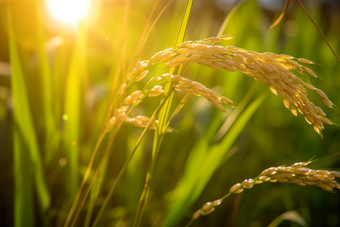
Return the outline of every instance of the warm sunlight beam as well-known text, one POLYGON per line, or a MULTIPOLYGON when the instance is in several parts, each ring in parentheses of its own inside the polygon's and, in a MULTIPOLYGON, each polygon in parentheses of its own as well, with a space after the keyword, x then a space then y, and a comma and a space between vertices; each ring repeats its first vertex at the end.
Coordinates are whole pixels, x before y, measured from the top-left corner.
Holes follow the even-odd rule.
POLYGON ((90 6, 90 0, 47 0, 48 6, 48 8, 51 13, 55 18, 64 23, 71 24, 75 25, 76 24, 83 18, 86 16, 89 10, 90 6))

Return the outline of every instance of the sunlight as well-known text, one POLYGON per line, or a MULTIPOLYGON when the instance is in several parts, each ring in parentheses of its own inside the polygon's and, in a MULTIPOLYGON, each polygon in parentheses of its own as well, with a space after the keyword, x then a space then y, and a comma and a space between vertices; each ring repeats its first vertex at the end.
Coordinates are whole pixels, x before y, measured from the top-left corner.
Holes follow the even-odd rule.
POLYGON ((90 6, 90 0, 47 0, 49 10, 54 17, 60 21, 64 23, 75 25, 76 24, 83 18, 86 16, 89 10, 90 6))

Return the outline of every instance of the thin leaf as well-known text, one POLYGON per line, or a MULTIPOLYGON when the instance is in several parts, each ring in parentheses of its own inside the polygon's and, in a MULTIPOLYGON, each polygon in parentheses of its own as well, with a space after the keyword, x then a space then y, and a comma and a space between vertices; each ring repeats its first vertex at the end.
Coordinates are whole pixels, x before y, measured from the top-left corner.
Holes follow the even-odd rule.
POLYGON ((293 211, 288 211, 282 214, 273 220, 268 226, 269 227, 275 227, 279 226, 280 223, 286 220, 294 222, 302 226, 306 226, 306 222, 305 221, 297 211, 291 210, 293 211))
POLYGON ((35 226, 34 216, 33 189, 33 179, 34 179, 38 197, 39 207, 44 213, 49 208, 50 204, 50 197, 44 178, 44 172, 39 150, 37 139, 33 122, 27 96, 27 92, 25 82, 17 49, 10 12, 8 10, 9 50, 12 76, 11 81, 12 87, 12 91, 14 127, 13 131, 14 137, 14 193, 14 222, 16 227, 27 226, 35 226))
POLYGON ((183 177, 180 180, 176 188, 172 193, 169 200, 170 204, 170 210, 166 218, 165 226, 176 226, 182 215, 196 200, 202 192, 216 170, 220 165, 221 161, 225 161, 224 157, 230 149, 232 145, 251 117, 253 115, 265 98, 267 94, 264 94, 256 99, 241 115, 221 142, 210 147, 207 146, 207 142, 196 147, 191 151, 185 166, 183 177))

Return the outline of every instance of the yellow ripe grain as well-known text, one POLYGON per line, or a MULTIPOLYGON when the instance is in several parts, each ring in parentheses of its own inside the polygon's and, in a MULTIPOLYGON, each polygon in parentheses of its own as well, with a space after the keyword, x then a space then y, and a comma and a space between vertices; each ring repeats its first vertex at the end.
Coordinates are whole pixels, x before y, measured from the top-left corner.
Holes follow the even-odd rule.
POLYGON ((210 209, 203 212, 202 215, 207 215, 211 213, 216 209, 214 208, 210 208, 210 209))
POLYGON ((227 35, 224 35, 220 36, 221 41, 222 40, 226 40, 224 41, 229 40, 230 40, 234 37, 227 35))
POLYGON ((204 90, 205 88, 205 86, 198 82, 194 81, 192 83, 193 88, 197 90, 204 90))
POLYGON ((191 50, 187 48, 181 48, 177 50, 177 53, 182 54, 183 54, 187 53, 191 50))
POLYGON ((214 42, 221 42, 221 38, 215 37, 211 37, 204 39, 204 41, 208 41, 216 43, 214 42))
POLYGON ((276 66, 277 65, 269 65, 276 74, 279 74, 280 73, 276 66))
POLYGON ((244 61, 244 57, 242 55, 238 54, 235 54, 233 55, 235 59, 241 60, 244 61))
POLYGON ((116 117, 112 117, 106 124, 105 127, 105 131, 108 132, 111 130, 117 121, 116 117))
POLYGON ((304 70, 311 76, 317 78, 317 75, 310 69, 306 67, 303 67, 304 70))
POLYGON ((214 62, 213 65, 220 67, 225 67, 226 66, 223 62, 217 61, 218 62, 214 62))
POLYGON ((229 193, 233 193, 239 189, 242 185, 239 183, 238 183, 234 185, 230 188, 229 193))
POLYGON ((206 65, 209 67, 215 70, 220 70, 221 68, 222 67, 218 67, 214 65, 210 64, 211 65, 206 65))
POLYGON ((273 72, 273 71, 272 67, 269 67, 271 66, 265 63, 262 63, 262 67, 265 71, 269 72, 273 72))
POLYGON ((255 65, 251 63, 246 63, 245 66, 251 69, 255 70, 259 70, 259 68, 255 65))
POLYGON ((201 61, 201 64, 206 65, 208 65, 212 63, 212 61, 206 60, 205 61, 201 61))
POLYGON ((340 172, 334 171, 330 171, 331 174, 336 177, 340 178, 340 172))
MULTIPOLYGON (((331 173, 327 170, 317 170, 317 172, 316 170, 317 174, 324 175, 330 175, 331 173)), ((314 174, 314 176, 315 176, 315 175, 314 174)))
POLYGON ((287 100, 289 99, 283 98, 283 102, 286 108, 289 109, 290 109, 290 102, 287 100))
MULTIPOLYGON (((218 199, 214 201, 213 200, 212 204, 214 207, 219 206, 222 202, 222 200, 220 199, 218 199)), ((334 170, 333 172, 335 172, 334 170)), ((333 175, 334 175, 334 174, 333 173, 333 175)))
POLYGON ((266 54, 262 53, 261 55, 263 59, 264 62, 269 63, 276 63, 276 61, 270 56, 266 54))
POLYGON ((294 106, 292 105, 291 104, 290 109, 293 115, 297 116, 297 112, 294 106))
POLYGON ((121 94, 119 95, 124 94, 126 87, 126 83, 125 83, 121 85, 119 89, 118 94, 121 94))
POLYGON ((267 176, 260 176, 259 179, 261 181, 269 181, 271 178, 267 176))
POLYGON ((210 202, 208 202, 204 204, 201 208, 202 211, 206 211, 210 209, 211 207, 212 209, 212 203, 210 202))
POLYGON ((265 52, 263 53, 273 58, 275 58, 279 57, 279 55, 271 52, 265 52))
POLYGON ((204 51, 198 50, 192 50, 194 51, 190 51, 189 54, 192 55, 204 55, 204 51))
POLYGON ((321 98, 321 100, 324 104, 330 108, 333 108, 333 103, 328 99, 321 98))
POLYGON ((209 45, 212 43, 207 41, 201 40, 199 41, 196 42, 196 43, 205 45, 209 45))
MULTIPOLYGON (((223 48, 225 47, 222 46, 217 46, 220 48, 214 48, 213 51, 218 54, 230 54, 230 51, 229 51, 223 48)), ((217 47, 216 45, 215 47, 217 47)))
POLYGON ((213 99, 208 99, 214 106, 215 107, 218 109, 222 110, 222 111, 226 110, 224 108, 217 100, 213 99))
POLYGON ((225 49, 229 51, 232 51, 236 49, 236 47, 234 46, 226 46, 225 49))
POLYGON ((201 214, 201 210, 198 210, 193 214, 192 219, 197 219, 201 214))
POLYGON ((309 115, 305 115, 305 119, 308 124, 312 125, 314 121, 313 117, 312 117, 309 115))
POLYGON ((298 68, 302 68, 302 65, 301 65, 297 62, 293 60, 287 60, 289 63, 297 67, 298 68))
POLYGON ((222 59, 222 60, 226 58, 225 57, 217 53, 214 53, 213 55, 215 58, 222 59))
POLYGON ((192 50, 202 50, 207 48, 207 46, 202 44, 195 44, 192 48, 192 50))
POLYGON ((190 60, 193 61, 198 59, 202 56, 200 55, 192 55, 191 57, 190 55, 190 60))
POLYGON ((330 125, 332 125, 332 122, 327 118, 322 115, 319 115, 319 119, 324 123, 330 125))
POLYGON ((142 91, 138 90, 132 93, 132 94, 125 98, 124 103, 128 105, 131 105, 135 103, 141 94, 141 92, 142 91))
POLYGON ((287 59, 290 60, 295 58, 289 55, 284 54, 280 54, 279 56, 284 59, 287 59))
POLYGON ((138 115, 136 118, 141 121, 144 122, 148 122, 150 119, 147 117, 142 115, 138 115))
POLYGON ((281 71, 288 71, 289 69, 283 65, 281 64, 277 64, 275 65, 278 70, 281 71))
POLYGON ((256 75, 254 75, 254 79, 256 79, 256 80, 264 83, 268 83, 268 81, 264 78, 260 76, 256 75))
POLYGON ((286 90, 288 85, 282 80, 280 79, 278 79, 276 80, 279 85, 279 86, 282 90, 286 90))
POLYGON ((320 89, 316 89, 316 91, 320 97, 325 98, 323 99, 328 99, 327 95, 321 90, 320 89))
POLYGON ((271 83, 269 86, 270 91, 277 96, 278 94, 277 90, 275 88, 271 83))
MULTIPOLYGON (((239 64, 245 64, 246 63, 245 59, 243 59, 233 58, 232 60, 239 64)), ((241 56, 240 54, 239 56, 241 56)))
POLYGON ((150 90, 153 92, 163 92, 162 86, 160 85, 156 85, 150 90))
POLYGON ((298 61, 302 63, 307 64, 313 65, 315 63, 310 60, 303 58, 298 58, 298 61))
POLYGON ((251 54, 259 60, 262 60, 264 58, 261 56, 262 55, 254 51, 251 51, 251 54))
POLYGON ((326 115, 322 109, 320 107, 316 106, 315 105, 315 109, 317 113, 321 115, 326 116, 326 115))
POLYGON ((324 124, 323 123, 320 119, 321 118, 317 118, 313 119, 316 121, 314 122, 313 126, 316 125, 316 127, 320 128, 318 129, 323 129, 324 128, 324 124))
POLYGON ((226 104, 233 104, 233 101, 224 96, 220 96, 222 102, 226 104))
POLYGON ((285 63, 288 61, 282 58, 278 57, 279 58, 273 58, 279 63, 285 63))
POLYGON ((304 86, 309 89, 314 90, 316 90, 316 88, 312 85, 306 82, 304 82, 304 86))
POLYGON ((179 80, 180 83, 187 84, 191 85, 193 81, 190 80, 184 77, 180 77, 179 80))
POLYGON ((299 72, 300 74, 304 75, 305 73, 305 71, 301 68, 303 67, 297 67, 295 70, 299 72))
POLYGON ((230 66, 234 67, 238 67, 239 65, 239 64, 232 60, 223 60, 222 62, 230 66))
POLYGON ((148 70, 146 70, 142 72, 136 76, 135 81, 137 82, 141 80, 145 77, 148 72, 148 70))
POLYGON ((231 72, 235 72, 238 70, 228 65, 226 65, 222 67, 224 68, 224 69, 231 72))
POLYGON ((187 59, 188 53, 184 54, 181 54, 179 55, 175 58, 173 59, 177 62, 180 62, 184 60, 186 57, 187 59))
POLYGON ((315 112, 313 108, 308 108, 309 114, 315 119, 313 120, 318 119, 319 119, 319 117, 317 113, 315 112))
POLYGON ((237 47, 236 46, 236 50, 243 52, 247 52, 249 51, 243 48, 237 47))
POLYGON ((288 76, 288 77, 292 78, 290 77, 297 77, 290 71, 285 71, 285 72, 288 76))
POLYGON ((274 72, 270 72, 270 73, 263 74, 267 76, 266 77, 271 79, 272 80, 279 80, 280 79, 279 74, 278 74, 274 72))
POLYGON ((184 48, 189 47, 190 49, 192 45, 189 45, 193 42, 191 41, 186 41, 178 45, 179 47, 184 48))

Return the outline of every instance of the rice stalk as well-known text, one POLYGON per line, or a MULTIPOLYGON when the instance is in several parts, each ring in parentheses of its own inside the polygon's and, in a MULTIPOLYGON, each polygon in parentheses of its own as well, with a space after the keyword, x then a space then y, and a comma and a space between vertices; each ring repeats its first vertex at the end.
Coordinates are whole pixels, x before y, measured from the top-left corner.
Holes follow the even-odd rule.
POLYGON ((321 170, 316 170, 305 167, 312 162, 310 161, 307 162, 297 162, 290 166, 285 166, 271 167, 266 169, 261 172, 261 174, 254 178, 246 179, 240 183, 236 183, 229 189, 229 193, 221 198, 214 201, 205 203, 202 207, 193 214, 192 219, 186 226, 189 226, 197 219, 202 215, 207 215, 213 212, 217 206, 221 204, 224 199, 233 194, 237 194, 241 193, 246 189, 251 189, 254 185, 261 184, 265 182, 270 182, 289 183, 296 184, 300 186, 304 186, 309 185, 318 187, 326 191, 332 192, 335 189, 340 189, 340 184, 333 179, 340 178, 340 172, 335 171, 321 170))
MULTIPOLYGON (((308 67, 314 65, 314 62, 303 58, 295 58, 292 56, 267 52, 263 53, 258 53, 254 51, 249 51, 242 48, 231 46, 222 46, 215 44, 223 40, 231 39, 229 35, 228 36, 212 37, 196 41, 186 41, 173 48, 166 49, 157 53, 148 60, 137 62, 134 68, 127 76, 127 82, 121 86, 121 90, 125 90, 128 86, 134 82, 139 81, 141 73, 145 77, 145 70, 150 66, 162 62, 166 63, 166 67, 171 68, 195 63, 208 66, 213 69, 218 70, 223 69, 232 72, 239 71, 248 76, 252 77, 258 81, 269 84, 269 88, 271 92, 282 97, 285 106, 296 116, 298 111, 304 116, 306 121, 313 126, 314 129, 320 136, 325 124, 333 124, 328 119, 323 121, 317 111, 321 108, 314 105, 307 97, 307 89, 316 91, 322 101, 327 107, 337 109, 337 107, 332 103, 324 92, 298 77, 291 71, 295 71, 301 74, 307 76, 317 77, 317 75, 308 67)), ((185 77, 181 83, 178 85, 176 90, 190 92, 201 95, 203 93, 198 93, 193 90, 194 84, 190 84, 189 80, 185 85, 185 77)), ((215 107, 222 109, 217 103, 215 107)))

